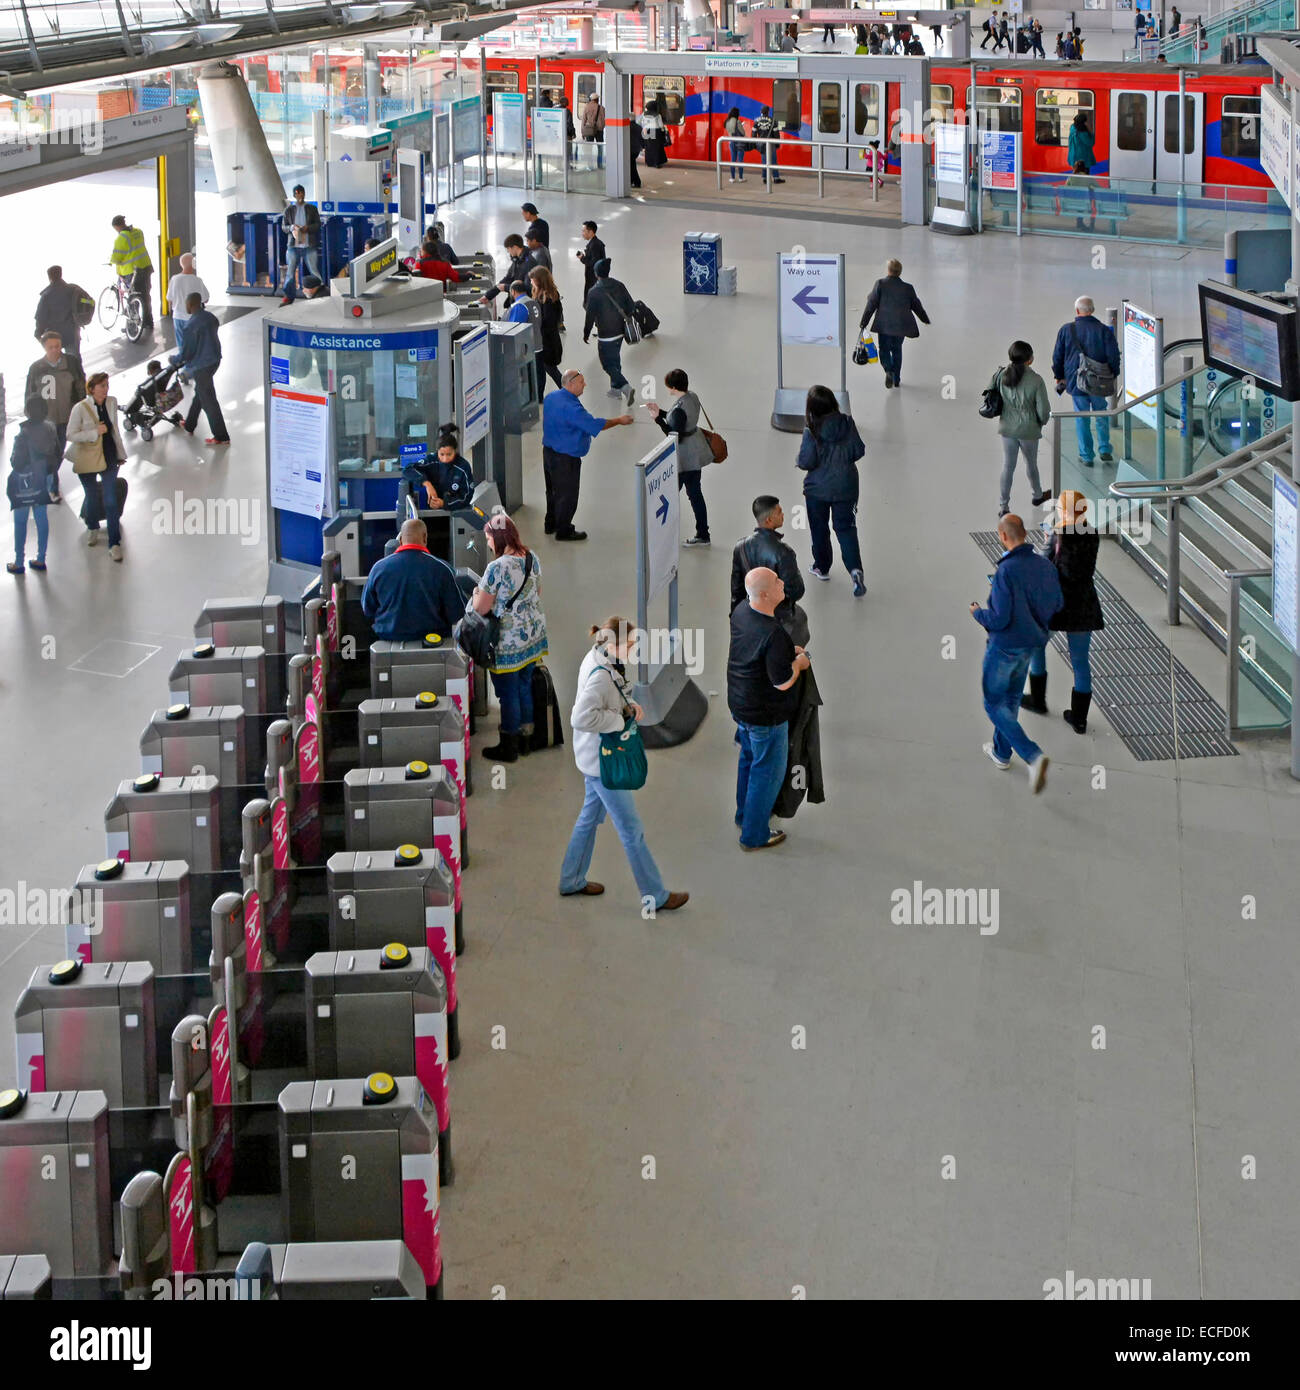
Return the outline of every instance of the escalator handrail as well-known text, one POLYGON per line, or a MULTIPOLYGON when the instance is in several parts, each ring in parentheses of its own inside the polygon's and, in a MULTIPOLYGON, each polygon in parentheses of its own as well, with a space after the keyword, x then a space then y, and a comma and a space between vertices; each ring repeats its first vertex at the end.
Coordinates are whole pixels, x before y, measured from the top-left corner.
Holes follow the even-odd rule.
POLYGON ((1221 486, 1236 476, 1278 456, 1289 454, 1292 446, 1292 424, 1288 425, 1182 479, 1117 481, 1110 483, 1108 490, 1112 495, 1134 497, 1157 501, 1201 495, 1221 486))

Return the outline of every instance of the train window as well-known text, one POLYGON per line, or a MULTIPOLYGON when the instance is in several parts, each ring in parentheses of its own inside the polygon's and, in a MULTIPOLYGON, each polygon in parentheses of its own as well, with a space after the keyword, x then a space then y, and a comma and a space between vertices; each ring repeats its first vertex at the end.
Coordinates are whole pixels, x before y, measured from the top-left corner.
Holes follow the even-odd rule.
MULTIPOLYGON (((854 132, 856 136, 877 139, 880 133, 880 86, 876 83, 857 83, 855 87, 854 112, 854 132)), ((932 87, 932 94, 936 89, 932 87)))
POLYGON ((1088 90, 1042 88, 1037 91, 1036 98, 1035 123, 1035 143, 1040 146, 1066 146, 1069 142, 1069 132, 1075 118, 1080 112, 1086 117, 1088 130, 1095 134, 1094 93, 1088 90))
POLYGON ((1021 92, 1019 88, 1001 86, 997 87, 978 87, 977 92, 977 113, 978 125, 982 129, 1017 133, 1021 131, 1021 92))
POLYGON ((1183 142, 1180 148, 1177 124, 1177 114, 1179 98, 1177 94, 1170 94, 1164 98, 1164 119, 1165 125, 1164 144, 1166 153, 1193 152, 1196 147, 1195 118, 1195 100, 1190 96, 1183 96, 1183 142))
POLYGON ((682 125, 684 118, 685 96, 685 79, 680 77, 646 75, 643 79, 643 101, 658 100, 662 119, 669 126, 682 125))
POLYGON ((953 89, 951 85, 937 84, 931 83, 931 98, 932 120, 939 123, 951 123, 953 112, 953 89))
POLYGON ((1260 101, 1259 97, 1225 96, 1222 103, 1222 115, 1220 136, 1222 153, 1225 157, 1258 159, 1260 155, 1260 101))
MULTIPOLYGON (((541 88, 550 94, 551 104, 557 106, 561 97, 565 96, 565 78, 563 72, 552 72, 542 71, 541 76, 541 88)), ((530 105, 536 101, 537 73, 534 71, 527 74, 527 97, 530 105)))
POLYGON ((490 97, 491 93, 496 91, 509 92, 517 92, 519 84, 518 73, 508 70, 495 70, 484 73, 484 82, 490 97))
POLYGON ((802 125, 801 96, 801 82, 794 79, 778 79, 773 81, 773 99, 772 108, 774 116, 785 129, 800 130, 802 125))
POLYGON ((1122 151, 1144 151, 1147 147, 1147 95, 1139 92, 1120 92, 1116 104, 1117 117, 1115 136, 1116 147, 1122 151))
POLYGON ((818 106, 817 117, 819 134, 839 135, 842 131, 841 89, 838 82, 820 82, 818 86, 818 106))
POLYGON ((593 93, 599 97, 601 76, 599 73, 585 72, 575 72, 575 94, 576 104, 579 111, 593 93))

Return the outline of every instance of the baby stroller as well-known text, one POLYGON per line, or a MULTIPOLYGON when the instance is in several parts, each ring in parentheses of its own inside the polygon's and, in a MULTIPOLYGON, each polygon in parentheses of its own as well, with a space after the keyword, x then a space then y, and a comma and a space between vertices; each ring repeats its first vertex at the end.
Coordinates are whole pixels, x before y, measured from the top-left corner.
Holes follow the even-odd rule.
POLYGON ((138 386, 122 417, 126 431, 132 432, 138 429, 142 440, 149 443, 153 437, 154 426, 165 421, 175 425, 183 425, 183 417, 177 408, 183 399, 183 388, 175 382, 177 368, 173 366, 164 367, 155 359, 147 364, 147 376, 138 386))

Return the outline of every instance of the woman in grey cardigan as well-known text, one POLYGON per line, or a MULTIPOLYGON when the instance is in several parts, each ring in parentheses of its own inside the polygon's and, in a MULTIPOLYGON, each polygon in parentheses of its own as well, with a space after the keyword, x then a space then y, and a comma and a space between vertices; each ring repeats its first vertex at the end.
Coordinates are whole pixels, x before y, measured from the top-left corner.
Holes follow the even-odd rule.
POLYGON ((707 546, 711 544, 706 503, 702 491, 701 470, 713 461, 712 449, 699 427, 701 408, 698 397, 690 390, 687 373, 680 369, 672 369, 665 375, 664 382, 674 400, 672 408, 666 412, 656 403, 647 403, 645 408, 650 411, 659 427, 667 434, 676 434, 678 441, 677 459, 679 491, 684 487, 691 504, 696 524, 696 535, 685 542, 687 546, 707 546))
POLYGON ((1023 454, 1032 493, 1032 505, 1038 506, 1051 498, 1051 491, 1042 489, 1037 464, 1038 446, 1043 427, 1050 421, 1051 411, 1044 379, 1032 369, 1033 349, 1027 342, 1016 340, 1008 349, 1009 365, 998 369, 990 382, 990 389, 998 389, 1002 400, 1002 412, 998 418, 1003 450, 1003 465, 1000 483, 999 517, 1010 512, 1010 493, 1018 455, 1023 454))

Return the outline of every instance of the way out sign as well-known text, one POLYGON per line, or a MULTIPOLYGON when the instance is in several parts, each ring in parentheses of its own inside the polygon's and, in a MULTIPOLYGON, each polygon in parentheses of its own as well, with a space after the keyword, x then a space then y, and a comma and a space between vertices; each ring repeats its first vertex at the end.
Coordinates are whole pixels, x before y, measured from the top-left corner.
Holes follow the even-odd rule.
POLYGON ((841 325, 843 317, 843 254, 817 255, 809 252, 781 253, 779 264, 778 289, 780 303, 779 335, 783 344, 806 344, 822 346, 841 346, 841 325))
POLYGON ((643 549, 642 558, 646 602, 652 601, 676 576, 680 542, 680 522, 675 438, 671 438, 641 461, 643 496, 643 549))

